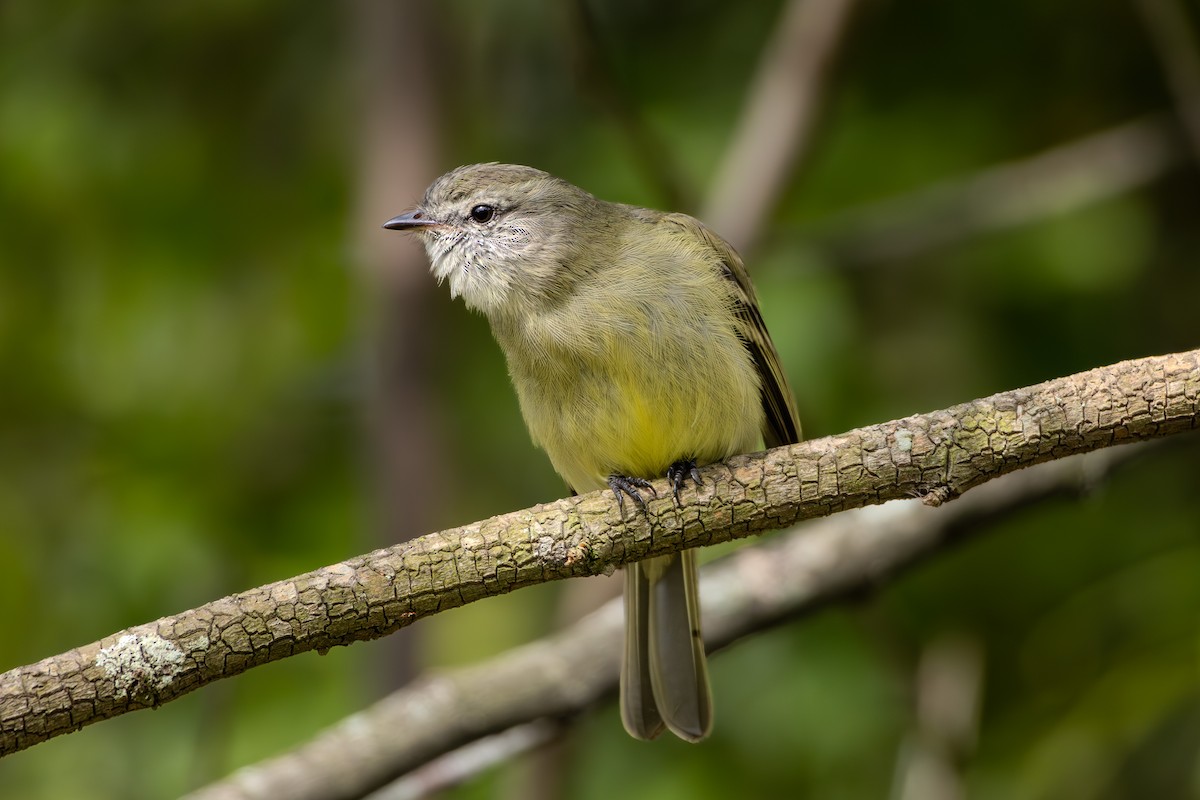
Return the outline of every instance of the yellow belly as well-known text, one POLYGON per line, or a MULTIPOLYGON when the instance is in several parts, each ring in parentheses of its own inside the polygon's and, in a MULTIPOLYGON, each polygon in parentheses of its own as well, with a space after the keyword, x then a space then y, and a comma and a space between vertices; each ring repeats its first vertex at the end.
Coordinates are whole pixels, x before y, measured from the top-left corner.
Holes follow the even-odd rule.
POLYGON ((571 387, 561 387, 558 393, 533 390, 519 391, 523 411, 535 442, 546 451, 557 472, 578 492, 604 487, 610 474, 652 478, 662 477, 673 462, 690 457, 701 464, 757 448, 763 419, 756 374, 739 342, 736 350, 718 348, 725 361, 699 357, 676 363, 619 367, 610 363, 581 376, 571 387))

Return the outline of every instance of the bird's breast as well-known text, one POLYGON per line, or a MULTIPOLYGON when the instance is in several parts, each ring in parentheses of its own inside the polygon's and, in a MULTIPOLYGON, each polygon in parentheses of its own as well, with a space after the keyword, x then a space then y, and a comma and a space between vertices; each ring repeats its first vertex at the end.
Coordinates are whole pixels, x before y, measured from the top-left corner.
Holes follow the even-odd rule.
POLYGON ((526 319, 506 330, 493 326, 505 354, 523 413, 535 443, 546 451, 556 470, 577 492, 601 488, 610 474, 660 478, 672 463, 686 457, 705 463, 757 448, 763 421, 758 374, 744 345, 736 333, 731 313, 720 303, 671 305, 671 299, 649 295, 608 304, 568 307, 526 319))

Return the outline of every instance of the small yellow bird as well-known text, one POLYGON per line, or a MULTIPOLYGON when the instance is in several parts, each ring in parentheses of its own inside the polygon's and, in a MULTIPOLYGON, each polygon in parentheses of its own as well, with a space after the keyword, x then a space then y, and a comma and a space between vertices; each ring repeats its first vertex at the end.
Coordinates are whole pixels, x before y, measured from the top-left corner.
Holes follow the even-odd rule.
MULTIPOLYGON (((653 493, 649 479, 667 476, 677 500, 688 479, 701 483, 696 467, 737 454, 800 441, 801 431, 793 398, 761 316, 746 269, 733 248, 694 218, 603 201, 569 183, 531 167, 491 163, 460 167, 433 182, 419 207, 385 222, 384 228, 419 232, 438 282, 449 281, 451 294, 485 315, 504 353, 530 435, 575 492, 611 487, 623 512, 625 495, 644 508, 643 491, 653 493)), ((650 740, 667 728, 686 741, 700 741, 712 730, 712 703, 700 626, 694 551, 653 558, 626 567, 626 638, 621 680, 621 717, 629 734, 650 740)))

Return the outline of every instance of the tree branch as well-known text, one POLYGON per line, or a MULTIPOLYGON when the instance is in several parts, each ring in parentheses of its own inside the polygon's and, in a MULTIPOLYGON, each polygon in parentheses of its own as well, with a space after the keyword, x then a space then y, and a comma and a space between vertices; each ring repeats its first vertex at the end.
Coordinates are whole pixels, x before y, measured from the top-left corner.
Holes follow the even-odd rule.
MULTIPOLYGON (((1027 466, 1116 444, 1167 436, 1200 426, 1200 349, 1126 362, 929 413, 723 462, 703 469, 705 483, 681 509, 675 509, 664 481, 646 516, 622 523, 612 499, 603 491, 562 500, 427 536, 285 580, 226 597, 198 608, 129 629, 68 652, 0 675, 0 756, 100 720, 166 702, 211 682, 288 655, 383 636, 420 618, 488 596, 555 579, 596 574, 651 556, 743 537, 847 509, 918 495, 935 506, 991 479, 1027 466)), ((537 682, 526 676, 529 691, 539 691, 537 682)))
MULTIPOLYGON (((189 796, 186 800, 265 800, 282 796, 299 800, 347 800, 363 796, 399 775, 379 796, 414 796, 419 788, 454 780, 460 781, 511 756, 514 739, 526 750, 542 745, 557 728, 549 722, 569 718, 616 692, 623 621, 621 599, 616 599, 568 629, 474 665, 430 675, 325 730, 292 751, 245 768, 189 796), (488 742, 500 731, 523 731, 497 748, 488 742)), ((702 569, 703 627, 709 651, 878 584, 952 543, 984 532, 988 525, 1050 498, 1077 497, 1091 490, 1115 467, 1129 461, 1139 448, 1111 448, 1100 452, 1054 461, 994 481, 937 510, 915 500, 856 510, 803 525, 787 535, 735 553, 702 569)))

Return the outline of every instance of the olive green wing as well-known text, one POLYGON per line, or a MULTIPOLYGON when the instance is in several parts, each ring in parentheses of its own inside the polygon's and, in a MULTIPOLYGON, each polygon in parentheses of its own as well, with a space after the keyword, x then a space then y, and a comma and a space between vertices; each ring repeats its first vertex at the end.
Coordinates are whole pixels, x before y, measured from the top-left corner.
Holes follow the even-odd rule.
POLYGON ((763 434, 765 445, 769 448, 801 441, 802 433, 794 398, 783 372, 779 358, 761 315, 752 283, 741 258, 731 246, 699 221, 687 214, 666 214, 663 219, 681 227, 701 240, 716 253, 725 275, 735 284, 735 312, 740 326, 739 333, 751 355, 760 375, 762 402, 766 420, 763 434))

